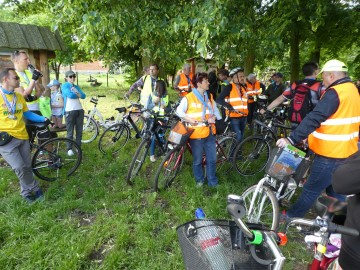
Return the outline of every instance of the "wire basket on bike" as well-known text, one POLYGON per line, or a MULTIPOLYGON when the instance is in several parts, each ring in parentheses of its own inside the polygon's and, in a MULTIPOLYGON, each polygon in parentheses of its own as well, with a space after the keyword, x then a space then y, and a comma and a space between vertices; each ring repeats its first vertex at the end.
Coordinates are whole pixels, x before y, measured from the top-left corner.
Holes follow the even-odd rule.
POLYGON ((189 128, 184 125, 181 121, 178 121, 171 129, 168 139, 169 142, 179 145, 182 145, 186 143, 186 142, 190 137, 194 130, 193 128, 189 128))
MULTIPOLYGON (((255 257, 259 260, 269 261, 270 257, 268 248, 261 244, 254 247, 252 253, 243 234, 233 221, 224 220, 198 219, 186 223, 177 227, 177 232, 186 269, 191 270, 199 269, 206 270, 216 269, 221 270, 246 269, 269 269, 269 264, 262 264, 253 258, 255 257)), ((264 229, 255 224, 248 224, 251 229, 264 229)))
POLYGON ((303 171, 307 168, 300 164, 308 164, 305 166, 309 166, 308 162, 305 162, 305 152, 302 151, 291 145, 287 145, 285 148, 274 148, 271 153, 269 161, 265 169, 265 172, 272 177, 280 181, 285 181, 294 175, 297 175, 297 178, 302 176, 306 173, 303 171))

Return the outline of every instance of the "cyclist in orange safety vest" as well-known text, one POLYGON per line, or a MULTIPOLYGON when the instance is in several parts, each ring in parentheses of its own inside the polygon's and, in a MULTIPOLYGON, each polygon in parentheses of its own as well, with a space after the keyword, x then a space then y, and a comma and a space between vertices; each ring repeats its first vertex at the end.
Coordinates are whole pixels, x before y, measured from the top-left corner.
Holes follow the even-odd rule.
POLYGON ((216 101, 219 104, 227 108, 226 113, 230 118, 230 123, 232 131, 236 133, 236 137, 237 141, 241 141, 243 137, 246 124, 246 117, 248 114, 248 108, 246 90, 246 85, 244 72, 243 68, 238 67, 230 71, 229 76, 232 77, 232 81, 230 85, 225 86, 216 101))
POLYGON ((308 137, 309 147, 315 154, 309 176, 298 199, 283 218, 292 217, 301 217, 305 215, 320 194, 325 190, 327 194, 340 200, 344 200, 345 196, 335 193, 331 185, 332 175, 338 166, 342 163, 351 155, 358 151, 357 143, 359 134, 360 112, 360 98, 357 89, 348 76, 348 68, 343 62, 336 60, 327 61, 320 72, 326 89, 315 109, 308 113, 296 129, 292 131, 289 137, 277 140, 277 146, 283 147, 290 143, 295 145, 308 137))
POLYGON ((256 77, 257 76, 255 73, 251 73, 247 76, 246 85, 247 89, 246 90, 248 98, 248 111, 247 122, 250 128, 251 128, 252 121, 254 112, 256 108, 257 96, 261 94, 262 92, 260 81, 258 81, 256 77))
POLYGON ((182 73, 178 76, 176 78, 174 84, 174 89, 178 91, 179 92, 179 96, 182 97, 186 95, 190 92, 193 87, 192 83, 193 75, 190 70, 190 64, 185 64, 183 67, 182 73))

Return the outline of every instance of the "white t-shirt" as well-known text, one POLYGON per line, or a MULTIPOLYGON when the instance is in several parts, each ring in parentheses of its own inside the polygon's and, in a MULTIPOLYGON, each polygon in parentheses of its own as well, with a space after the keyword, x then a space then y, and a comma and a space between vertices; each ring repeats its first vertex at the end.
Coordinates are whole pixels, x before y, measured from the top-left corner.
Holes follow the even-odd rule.
POLYGON ((78 110, 82 110, 82 106, 79 99, 75 99, 67 98, 66 102, 66 106, 65 110, 66 112, 71 111, 78 110))

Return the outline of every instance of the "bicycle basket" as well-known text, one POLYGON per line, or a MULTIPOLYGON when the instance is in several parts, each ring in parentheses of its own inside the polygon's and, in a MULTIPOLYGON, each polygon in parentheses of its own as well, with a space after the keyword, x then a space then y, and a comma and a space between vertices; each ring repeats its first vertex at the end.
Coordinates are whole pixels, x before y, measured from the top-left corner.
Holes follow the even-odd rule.
MULTIPOLYGON (((242 232, 241 232, 233 221, 223 220, 208 220, 210 219, 201 220, 197 219, 186 223, 177 227, 177 232, 185 266, 187 270, 196 270, 200 269, 204 270, 219 269, 223 270, 244 269, 268 269, 269 265, 264 265, 257 262, 252 256, 250 252, 249 247, 242 232)), ((270 259, 269 249, 262 245, 257 245, 255 251, 257 257, 267 260, 270 259)), ((264 229, 254 224, 247 224, 251 229, 264 229)))
POLYGON ((296 170, 298 169, 300 164, 304 161, 305 153, 291 145, 288 145, 284 148, 275 148, 272 150, 270 158, 265 170, 266 173, 272 177, 280 181, 285 181, 291 177, 292 175, 296 174, 296 170))
POLYGON ((185 144, 188 139, 189 139, 191 135, 194 131, 194 129, 185 127, 185 125, 180 121, 178 121, 172 128, 169 135, 168 140, 170 142, 180 145, 185 144))

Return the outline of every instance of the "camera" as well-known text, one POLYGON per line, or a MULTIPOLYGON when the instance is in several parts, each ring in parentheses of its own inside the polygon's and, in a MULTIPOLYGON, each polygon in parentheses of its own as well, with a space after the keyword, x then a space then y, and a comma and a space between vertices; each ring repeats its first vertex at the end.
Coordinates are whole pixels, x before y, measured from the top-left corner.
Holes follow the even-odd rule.
POLYGON ((39 77, 43 77, 43 74, 38 70, 31 64, 28 64, 28 68, 32 73, 36 73, 39 77))

